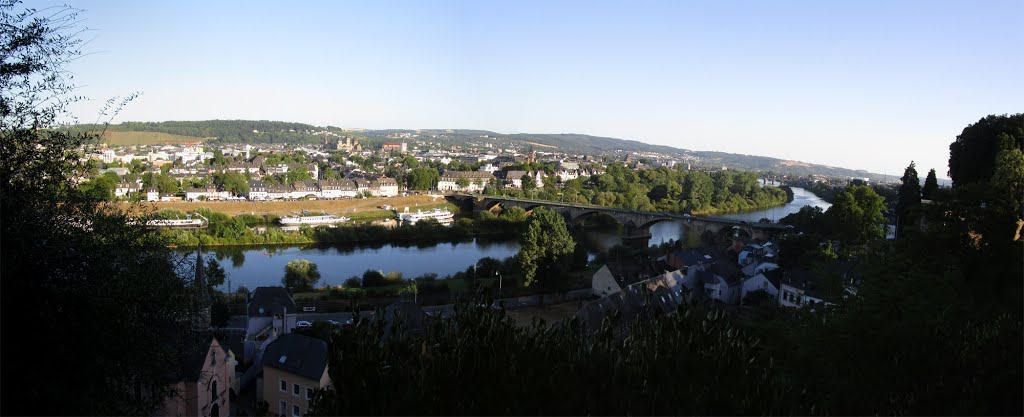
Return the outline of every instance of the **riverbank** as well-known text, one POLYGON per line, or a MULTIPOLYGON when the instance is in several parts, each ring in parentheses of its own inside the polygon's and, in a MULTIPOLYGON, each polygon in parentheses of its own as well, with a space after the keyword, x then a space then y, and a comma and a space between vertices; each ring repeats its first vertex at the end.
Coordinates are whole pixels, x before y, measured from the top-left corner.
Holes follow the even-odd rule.
POLYGON ((525 222, 486 221, 463 219, 450 226, 443 226, 435 223, 421 222, 414 225, 390 228, 378 225, 342 225, 332 228, 324 227, 316 228, 304 227, 294 232, 287 232, 277 228, 267 228, 261 234, 247 228, 240 237, 216 236, 202 229, 184 230, 169 230, 164 232, 168 244, 181 248, 197 247, 200 243, 204 246, 253 246, 276 245, 337 244, 350 244, 417 243, 434 243, 480 237, 498 238, 503 237, 516 238, 525 228, 525 222))
POLYGON ((717 207, 700 210, 695 210, 690 214, 697 215, 725 215, 742 214, 767 210, 784 206, 794 201, 794 193, 790 186, 783 185, 776 187, 785 193, 785 200, 774 194, 770 194, 767 200, 737 199, 728 201, 729 206, 721 208, 717 207))
POLYGON ((421 221, 416 224, 393 227, 375 224, 341 224, 334 227, 302 227, 297 231, 288 231, 266 224, 266 217, 255 217, 247 214, 233 217, 220 213, 205 212, 209 222, 207 229, 165 230, 161 232, 168 245, 186 248, 199 246, 245 246, 331 244, 364 244, 413 242, 422 243, 453 241, 477 237, 500 238, 515 238, 526 229, 526 220, 520 217, 502 216, 475 219, 462 218, 450 226, 443 226, 435 222, 421 221))
POLYGON ((444 203, 444 197, 440 195, 414 195, 410 196, 386 197, 351 198, 332 200, 266 201, 202 201, 188 202, 184 201, 168 202, 120 203, 120 207, 135 214, 144 214, 169 209, 185 212, 190 212, 205 208, 232 216, 244 214, 253 215, 291 215, 297 212, 307 211, 319 213, 320 212, 351 217, 364 212, 382 211, 381 206, 388 205, 400 211, 407 207, 414 211, 418 208, 431 207, 444 203))

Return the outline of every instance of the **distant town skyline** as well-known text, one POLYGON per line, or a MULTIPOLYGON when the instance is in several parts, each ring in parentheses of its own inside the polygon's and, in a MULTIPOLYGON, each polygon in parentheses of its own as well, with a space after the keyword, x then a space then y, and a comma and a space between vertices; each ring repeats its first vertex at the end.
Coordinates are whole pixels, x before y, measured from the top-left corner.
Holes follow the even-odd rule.
MULTIPOLYGON (((1017 72, 1024 64, 1019 17, 1024 14, 1024 1, 950 2, 720 2, 712 4, 680 2, 631 2, 625 5, 600 2, 333 2, 313 3, 184 1, 169 3, 76 1, 70 5, 81 10, 85 55, 70 66, 79 93, 92 99, 73 107, 81 122, 92 122, 106 98, 142 92, 113 122, 226 119, 264 119, 371 129, 463 128, 509 133, 575 133, 613 137, 694 150, 749 154, 898 175, 914 159, 921 178, 932 168, 947 178, 948 144, 968 125, 987 115, 1024 112, 1024 86, 1017 72)), ((37 9, 60 2, 31 3, 37 9)))

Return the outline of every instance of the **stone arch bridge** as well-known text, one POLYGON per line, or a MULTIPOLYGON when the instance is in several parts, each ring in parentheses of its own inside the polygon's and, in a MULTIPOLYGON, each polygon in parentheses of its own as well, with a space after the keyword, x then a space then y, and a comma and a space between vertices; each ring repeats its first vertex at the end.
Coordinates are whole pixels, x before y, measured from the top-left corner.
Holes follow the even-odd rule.
POLYGON ((590 205, 557 202, 471 194, 450 194, 445 197, 465 211, 472 210, 474 214, 496 208, 520 207, 529 212, 538 207, 546 207, 564 216, 570 224, 578 222, 589 216, 601 214, 611 217, 623 226, 623 241, 628 245, 647 246, 651 236, 649 227, 663 221, 681 221, 690 229, 702 234, 707 230, 717 235, 731 231, 741 232, 753 238, 770 239, 791 231, 791 226, 769 223, 756 223, 719 217, 639 211, 590 205))

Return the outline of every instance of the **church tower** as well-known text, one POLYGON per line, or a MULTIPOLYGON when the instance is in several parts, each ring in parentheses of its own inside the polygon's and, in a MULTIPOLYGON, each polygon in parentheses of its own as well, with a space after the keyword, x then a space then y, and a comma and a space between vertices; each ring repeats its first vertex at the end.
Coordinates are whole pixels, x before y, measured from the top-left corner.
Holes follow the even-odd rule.
POLYGON ((195 272, 195 278, 193 284, 195 301, 198 306, 197 313, 193 325, 193 330, 198 331, 206 331, 210 329, 211 323, 211 299, 205 273, 205 264, 201 244, 200 242, 197 252, 197 258, 195 272))

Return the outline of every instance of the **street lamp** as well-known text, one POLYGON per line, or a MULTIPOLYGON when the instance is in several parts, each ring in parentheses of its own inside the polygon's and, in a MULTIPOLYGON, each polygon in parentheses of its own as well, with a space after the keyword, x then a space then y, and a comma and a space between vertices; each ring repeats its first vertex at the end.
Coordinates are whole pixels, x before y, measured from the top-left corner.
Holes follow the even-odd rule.
POLYGON ((502 294, 502 277, 499 271, 495 271, 496 276, 498 276, 499 280, 499 294, 498 298, 500 301, 502 294))

